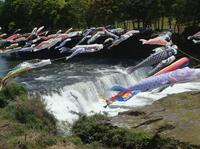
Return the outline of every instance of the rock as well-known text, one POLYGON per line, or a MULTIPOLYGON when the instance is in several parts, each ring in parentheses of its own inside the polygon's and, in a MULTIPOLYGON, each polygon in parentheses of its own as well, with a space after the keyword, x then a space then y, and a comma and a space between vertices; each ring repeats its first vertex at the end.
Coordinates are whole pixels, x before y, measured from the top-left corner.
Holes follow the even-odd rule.
POLYGON ((54 145, 47 148, 48 149, 78 149, 75 145, 71 144, 57 144, 59 145, 54 145))
POLYGON ((134 129, 137 131, 141 131, 150 132, 155 134, 159 134, 162 137, 168 138, 172 138, 181 142, 189 143, 189 144, 200 147, 200 134, 199 136, 200 128, 200 92, 186 92, 188 93, 183 93, 171 95, 160 100, 155 102, 151 105, 128 112, 122 113, 112 119, 113 125, 120 127, 126 127, 134 129), (137 114, 138 112, 143 114, 137 114))
POLYGON ((119 115, 124 115, 137 116, 145 115, 146 113, 145 112, 137 111, 128 111, 126 112, 120 112, 119 115))

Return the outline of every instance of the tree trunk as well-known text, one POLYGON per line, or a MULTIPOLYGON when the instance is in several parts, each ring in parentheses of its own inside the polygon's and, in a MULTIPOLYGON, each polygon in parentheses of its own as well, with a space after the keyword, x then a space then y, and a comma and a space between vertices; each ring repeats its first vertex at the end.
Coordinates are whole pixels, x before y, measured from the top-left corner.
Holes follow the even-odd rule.
POLYGON ((128 30, 130 29, 130 25, 129 27, 130 24, 129 21, 126 21, 126 25, 128 30))
POLYGON ((180 33, 180 24, 177 25, 178 33, 180 33))
POLYGON ((135 27, 135 23, 133 19, 132 22, 132 29, 133 29, 137 28, 135 27))
POLYGON ((127 29, 126 25, 126 21, 124 21, 123 25, 124 23, 124 28, 127 29))
POLYGON ((163 31, 164 27, 164 16, 162 16, 161 21, 161 28, 163 31))
POLYGON ((177 21, 174 26, 174 30, 176 34, 176 31, 177 21))
POLYGON ((170 16, 168 19, 169 28, 171 29, 172 27, 172 20, 170 16))
POLYGON ((142 21, 143 28, 145 28, 147 23, 146 24, 146 20, 144 18, 142 21))
POLYGON ((157 29, 160 30, 160 17, 158 20, 158 25, 157 29))
POLYGON ((157 28, 157 22, 155 18, 154 22, 153 26, 154 24, 154 30, 158 29, 157 28))
POLYGON ((140 20, 141 19, 137 18, 138 28, 139 30, 140 26, 140 20))
POLYGON ((196 20, 195 18, 193 21, 193 26, 196 26, 197 25, 196 20))
POLYGON ((145 27, 145 23, 143 19, 142 21, 142 23, 143 29, 145 27))

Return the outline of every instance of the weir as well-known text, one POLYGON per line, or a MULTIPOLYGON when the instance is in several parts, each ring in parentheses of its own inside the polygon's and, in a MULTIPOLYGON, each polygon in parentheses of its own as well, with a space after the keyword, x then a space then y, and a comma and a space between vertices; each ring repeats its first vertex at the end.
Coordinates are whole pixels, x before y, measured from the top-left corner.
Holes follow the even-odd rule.
POLYGON ((93 81, 89 81, 76 83, 72 85, 67 85, 58 92, 55 92, 47 95, 43 95, 43 97, 47 105, 47 107, 50 111, 54 113, 57 118, 62 121, 74 122, 72 121, 77 118, 77 114, 74 113, 82 113, 90 115, 90 114, 97 113, 102 113, 106 112, 110 115, 116 115, 118 112, 126 110, 132 107, 123 108, 119 107, 111 108, 106 108, 106 110, 103 106, 107 103, 105 103, 104 98, 108 98, 112 96, 117 93, 115 93, 110 91, 110 87, 111 88, 113 84, 120 84, 125 86, 129 86, 135 83, 146 76, 145 70, 140 70, 131 75, 128 75, 125 70, 119 69, 118 68, 119 73, 116 73, 100 77, 93 81))
POLYGON ((44 95, 42 96, 47 105, 47 109, 54 114, 56 118, 60 121, 66 121, 71 123, 79 117, 77 113, 81 113, 89 115, 97 113, 106 113, 110 116, 114 116, 121 112, 151 104, 155 101, 166 96, 170 94, 183 92, 188 91, 195 91, 199 89, 200 83, 188 83, 175 85, 172 87, 167 88, 167 89, 160 93, 154 92, 155 91, 150 92, 142 93, 135 96, 127 102, 117 102, 107 108, 104 108, 105 104, 104 98, 108 98, 116 94, 116 93, 109 91, 113 84, 120 84, 125 86, 129 86, 134 84, 146 76, 148 69, 141 69, 137 71, 131 75, 128 75, 124 69, 118 69, 119 73, 116 74, 106 75, 99 78, 94 81, 89 81, 76 83, 72 85, 67 85, 58 92, 53 92, 50 94, 44 95))
MULTIPOLYGON (((116 94, 115 92, 111 92, 110 89, 113 85, 118 84, 125 86, 125 87, 134 85, 137 82, 142 79, 146 76, 150 69, 148 68, 143 69, 139 69, 132 74, 131 75, 127 74, 127 64, 122 61, 117 60, 99 59, 78 59, 75 61, 70 63, 62 62, 53 63, 53 64, 46 67, 31 71, 31 73, 27 73, 17 78, 17 82, 19 82, 27 88, 31 94, 39 94, 44 100, 47 106, 47 109, 54 114, 56 118, 60 121, 66 121, 70 123, 74 122, 78 117, 77 113, 83 113, 89 115, 96 113, 106 113, 110 116, 114 116, 121 112, 147 105, 151 104, 155 101, 170 94, 183 92, 186 91, 194 91, 200 89, 200 83, 190 83, 175 85, 172 87, 167 88, 167 89, 160 93, 152 92, 141 93, 135 96, 131 99, 126 102, 116 102, 112 105, 105 109, 104 107, 106 104, 104 99, 106 99, 116 94)), ((136 63, 134 61, 130 63, 133 65, 136 63)), ((13 65, 10 62, 9 65, 13 65)))

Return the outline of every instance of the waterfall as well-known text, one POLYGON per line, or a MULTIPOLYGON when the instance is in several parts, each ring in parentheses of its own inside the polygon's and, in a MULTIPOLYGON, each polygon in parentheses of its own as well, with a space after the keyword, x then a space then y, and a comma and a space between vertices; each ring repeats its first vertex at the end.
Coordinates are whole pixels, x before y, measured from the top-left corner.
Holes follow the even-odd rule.
POLYGON ((106 71, 101 73, 105 73, 102 77, 96 78, 95 80, 76 83, 72 85, 68 85, 61 89, 60 90, 59 92, 55 92, 47 95, 43 95, 44 100, 47 104, 47 108, 53 113, 58 120, 63 121, 67 121, 70 123, 77 119, 77 114, 74 113, 82 113, 90 115, 90 114, 97 113, 102 113, 106 112, 110 115, 116 115, 118 112, 123 111, 128 109, 124 108, 126 109, 120 107, 118 108, 106 108, 102 107, 106 104, 103 98, 108 98, 114 95, 114 93, 110 91, 110 87, 111 88, 113 84, 118 84, 126 86, 128 86, 132 85, 138 81, 146 76, 145 71, 143 70, 136 71, 134 74, 130 75, 127 74, 125 70, 119 69, 118 68, 118 73, 108 74, 106 75, 106 71))
MULTIPOLYGON (((60 121, 66 121, 71 123, 78 118, 77 113, 83 113, 89 115, 96 113, 106 113, 111 116, 117 115, 120 112, 126 111, 135 108, 151 104, 155 101, 160 99, 170 94, 183 92, 188 91, 200 90, 200 83, 192 83, 178 84, 168 88, 163 91, 159 93, 153 92, 149 92, 141 93, 135 96, 131 99, 126 102, 116 102, 107 108, 103 108, 106 104, 104 100, 116 94, 109 89, 115 84, 119 84, 124 86, 128 86, 133 85, 137 82, 145 77, 149 69, 148 68, 144 69, 140 69, 131 75, 127 74, 124 68, 117 67, 113 69, 99 69, 98 75, 91 79, 79 80, 81 81, 66 85, 65 85, 55 91, 52 91, 47 94, 43 94, 42 96, 47 106, 47 109, 54 114, 55 117, 60 121)), ((51 83, 51 79, 55 78, 50 75, 45 77, 46 78, 40 77, 35 80, 43 78, 43 80, 51 83)), ((71 76, 65 79, 72 79, 72 75, 71 76)), ((73 76, 74 80, 77 76, 73 76)), ((56 86, 57 82, 54 81, 55 84, 56 86)), ((64 79, 62 82, 64 83, 64 79)))

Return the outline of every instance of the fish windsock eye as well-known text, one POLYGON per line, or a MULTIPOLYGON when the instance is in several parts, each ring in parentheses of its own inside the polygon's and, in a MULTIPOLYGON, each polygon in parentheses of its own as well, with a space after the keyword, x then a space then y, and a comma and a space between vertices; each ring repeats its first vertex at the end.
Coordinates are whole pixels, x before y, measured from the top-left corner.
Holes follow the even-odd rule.
POLYGON ((179 81, 177 80, 182 80, 182 77, 183 79, 186 75, 186 71, 182 70, 178 70, 175 72, 170 74, 169 76, 171 81, 174 82, 179 81))
POLYGON ((183 71, 181 71, 177 73, 177 76, 185 76, 187 74, 183 71))

